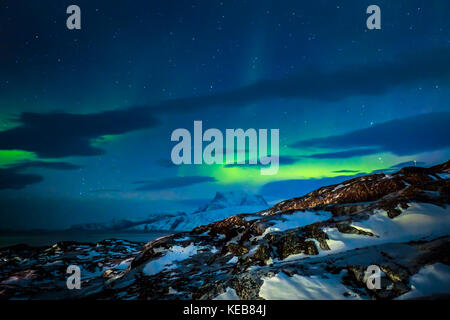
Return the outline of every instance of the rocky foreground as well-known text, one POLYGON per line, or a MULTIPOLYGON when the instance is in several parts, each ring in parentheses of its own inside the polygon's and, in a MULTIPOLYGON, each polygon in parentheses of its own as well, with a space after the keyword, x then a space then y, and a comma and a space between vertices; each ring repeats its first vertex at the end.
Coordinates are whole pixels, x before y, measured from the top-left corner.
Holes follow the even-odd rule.
POLYGON ((450 162, 429 168, 407 167, 391 175, 374 174, 349 180, 340 184, 321 188, 301 197, 284 201, 267 210, 255 213, 239 214, 205 226, 199 226, 191 231, 163 237, 145 244, 134 243, 121 240, 108 240, 93 244, 63 242, 50 247, 36 248, 23 245, 0 249, 0 299, 293 299, 380 299, 437 298, 450 296, 450 162), (77 264, 82 269, 81 290, 68 290, 66 286, 66 267, 77 264), (382 271, 381 290, 369 289, 366 284, 367 276, 365 272, 369 265, 378 265, 382 271))

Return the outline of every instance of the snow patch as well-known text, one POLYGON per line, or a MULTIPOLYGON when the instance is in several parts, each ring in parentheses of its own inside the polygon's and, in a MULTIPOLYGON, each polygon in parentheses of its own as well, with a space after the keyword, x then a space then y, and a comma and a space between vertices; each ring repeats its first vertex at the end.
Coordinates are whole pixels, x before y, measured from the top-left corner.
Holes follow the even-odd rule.
POLYGON ((324 228, 324 232, 328 235, 329 239, 327 243, 331 250, 323 253, 334 253, 338 251, 350 250, 367 246, 390 242, 407 242, 424 238, 436 238, 442 236, 447 235, 450 228, 450 223, 449 206, 444 208, 434 205, 422 203, 411 203, 408 209, 404 210, 402 214, 393 219, 389 218, 385 211, 379 210, 367 220, 353 223, 352 226, 373 233, 379 237, 374 237, 355 234, 347 234, 339 232, 336 228, 324 228))
POLYGON ((230 264, 234 264, 238 262, 238 258, 235 256, 226 263, 230 264))
POLYGON ((227 287, 226 291, 215 298, 212 300, 240 300, 236 292, 233 288, 227 287))
POLYGON ((171 287, 169 287, 169 291, 168 294, 171 295, 176 295, 180 293, 181 292, 179 292, 171 287))
POLYGON ((355 293, 351 292, 348 288, 344 286, 341 282, 342 273, 337 275, 329 274, 323 274, 324 277, 314 276, 306 276, 294 275, 290 277, 280 271, 276 276, 268 278, 263 278, 264 282, 260 289, 259 296, 267 300, 310 300, 314 299, 325 300, 360 299, 362 298, 355 293))
POLYGON ((396 298, 401 300, 406 299, 411 299, 425 297, 438 294, 450 294, 450 266, 440 263, 435 264, 426 266, 421 269, 418 273, 411 277, 410 282, 412 290, 396 298))
POLYGON ((437 173, 436 175, 438 176, 442 179, 448 179, 450 178, 450 174, 448 173, 437 173))
POLYGON ((124 270, 128 268, 131 263, 133 259, 134 258, 130 258, 122 261, 117 265, 112 268, 119 270, 124 270))
POLYGON ((173 264, 174 262, 184 260, 196 254, 199 248, 191 243, 188 247, 175 246, 171 247, 164 256, 151 261, 146 264, 143 269, 143 273, 146 275, 153 275, 158 273, 166 269, 170 269, 174 267, 173 264))
POLYGON ((264 233, 259 237, 263 238, 268 233, 275 231, 284 231, 301 227, 312 224, 316 222, 328 220, 332 217, 331 213, 324 211, 309 211, 301 212, 303 211, 298 211, 291 214, 287 214, 280 216, 283 218, 280 220, 276 220, 274 225, 267 228, 264 233))
POLYGON ((343 184, 339 184, 339 185, 335 187, 332 191, 335 191, 341 188, 347 186, 343 184))

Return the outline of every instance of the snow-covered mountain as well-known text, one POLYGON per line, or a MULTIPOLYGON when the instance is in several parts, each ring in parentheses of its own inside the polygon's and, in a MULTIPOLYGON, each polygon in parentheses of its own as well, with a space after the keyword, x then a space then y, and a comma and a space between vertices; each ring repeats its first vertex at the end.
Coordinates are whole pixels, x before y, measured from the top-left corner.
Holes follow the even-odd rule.
POLYGON ((231 191, 229 192, 217 192, 214 198, 210 202, 203 206, 198 209, 195 213, 199 212, 203 212, 223 209, 228 208, 240 207, 259 206, 268 207, 267 203, 263 197, 259 195, 251 194, 241 191, 231 191))
POLYGON ((160 231, 164 230, 173 231, 187 231, 201 225, 206 225, 240 213, 247 213, 260 211, 268 208, 269 206, 262 196, 239 191, 233 191, 229 192, 217 192, 214 198, 208 203, 197 210, 190 214, 186 214, 166 217, 150 223, 146 222, 132 228, 132 230, 156 230, 160 231))
POLYGON ((183 212, 179 212, 170 214, 168 213, 161 214, 157 214, 147 217, 149 218, 125 219, 114 219, 110 221, 106 222, 79 224, 71 226, 70 230, 87 231, 115 231, 138 230, 148 230, 147 225, 151 225, 163 220, 166 221, 172 221, 172 219, 174 224, 178 220, 183 218, 187 214, 183 212))
POLYGON ((248 193, 241 191, 232 191, 230 192, 217 192, 214 198, 209 202, 192 213, 188 214, 184 212, 180 212, 171 214, 165 214, 153 215, 144 219, 136 219, 132 220, 128 219, 113 220, 105 223, 94 223, 75 225, 71 227, 72 230, 95 231, 188 231, 200 225, 204 225, 221 220, 236 214, 254 212, 266 209, 269 206, 262 196, 248 193))

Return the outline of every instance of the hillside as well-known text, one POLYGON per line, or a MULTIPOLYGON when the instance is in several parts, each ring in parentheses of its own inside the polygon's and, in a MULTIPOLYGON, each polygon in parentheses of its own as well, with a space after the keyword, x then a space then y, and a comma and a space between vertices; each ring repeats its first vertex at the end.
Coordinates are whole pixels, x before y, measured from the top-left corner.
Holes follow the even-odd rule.
POLYGON ((62 243, 50 248, 12 248, 0 250, 1 256, 0 294, 3 298, 34 297, 57 297, 58 291, 64 291, 65 279, 64 269, 48 266, 59 260, 82 265, 86 274, 81 291, 71 292, 71 298, 89 297, 99 299, 388 299, 431 298, 450 294, 450 263, 448 254, 450 247, 450 162, 429 168, 406 167, 393 174, 374 174, 349 180, 340 184, 320 188, 306 195, 281 202, 271 208, 254 213, 238 214, 213 223, 196 227, 192 231, 174 234, 154 240, 137 249, 136 245, 112 242, 110 248, 120 250, 119 259, 111 262, 111 254, 94 246, 62 243), (366 268, 376 264, 381 270, 381 290, 369 289, 366 285, 366 268), (43 272, 55 272, 60 281, 43 287, 43 272), (72 254, 77 250, 82 250, 78 257, 72 254), (16 291, 19 282, 21 290, 16 291))

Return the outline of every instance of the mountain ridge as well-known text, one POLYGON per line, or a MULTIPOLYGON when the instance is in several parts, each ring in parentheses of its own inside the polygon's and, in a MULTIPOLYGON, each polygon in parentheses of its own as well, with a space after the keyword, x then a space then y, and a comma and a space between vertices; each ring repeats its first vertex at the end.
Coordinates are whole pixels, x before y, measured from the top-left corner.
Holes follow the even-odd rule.
POLYGON ((241 191, 230 191, 228 192, 217 192, 214 198, 205 205, 200 207, 193 213, 204 212, 214 210, 222 209, 230 207, 249 206, 268 206, 267 202, 261 195, 255 194, 251 194, 241 191))
POLYGON ((140 219, 114 219, 110 221, 101 223, 90 223, 73 225, 69 230, 92 231, 185 231, 193 228, 200 224, 206 224, 226 218, 236 211, 246 212, 250 212, 268 207, 267 203, 262 196, 241 191, 230 191, 228 192, 217 192, 214 198, 207 203, 191 213, 181 212, 160 214, 140 219))

